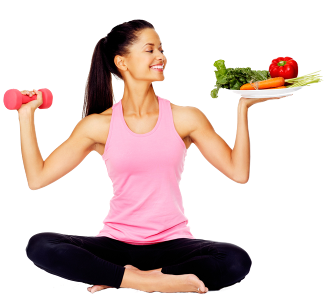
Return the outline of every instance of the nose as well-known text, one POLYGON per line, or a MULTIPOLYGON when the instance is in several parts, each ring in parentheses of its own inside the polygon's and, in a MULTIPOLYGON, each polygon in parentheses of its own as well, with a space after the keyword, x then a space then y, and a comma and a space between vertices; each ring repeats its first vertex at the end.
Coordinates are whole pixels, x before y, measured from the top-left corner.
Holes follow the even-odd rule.
POLYGON ((159 60, 163 62, 165 61, 165 57, 163 53, 159 53, 161 54, 157 57, 157 60, 159 60))
POLYGON ((157 56, 157 61, 158 61, 164 64, 164 67, 167 63, 167 58, 166 57, 162 52, 161 54, 158 58, 157 56))

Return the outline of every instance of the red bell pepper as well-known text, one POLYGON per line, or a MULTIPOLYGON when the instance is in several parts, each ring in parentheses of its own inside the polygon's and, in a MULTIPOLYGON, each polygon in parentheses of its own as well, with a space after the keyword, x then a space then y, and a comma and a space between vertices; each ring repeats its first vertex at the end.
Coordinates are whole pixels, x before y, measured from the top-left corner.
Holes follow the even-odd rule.
POLYGON ((297 62, 290 57, 279 57, 276 59, 272 60, 272 62, 269 68, 270 76, 273 78, 278 77, 282 77, 286 79, 296 78, 298 74, 298 66, 297 62))

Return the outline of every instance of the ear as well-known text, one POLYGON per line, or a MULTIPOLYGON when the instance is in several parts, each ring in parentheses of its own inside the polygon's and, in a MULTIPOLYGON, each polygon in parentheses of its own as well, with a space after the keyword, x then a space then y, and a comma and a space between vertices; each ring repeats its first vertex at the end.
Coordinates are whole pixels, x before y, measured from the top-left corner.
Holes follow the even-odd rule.
POLYGON ((125 62, 125 58, 119 55, 116 55, 114 59, 114 62, 117 68, 121 71, 125 71, 127 70, 127 66, 125 62))

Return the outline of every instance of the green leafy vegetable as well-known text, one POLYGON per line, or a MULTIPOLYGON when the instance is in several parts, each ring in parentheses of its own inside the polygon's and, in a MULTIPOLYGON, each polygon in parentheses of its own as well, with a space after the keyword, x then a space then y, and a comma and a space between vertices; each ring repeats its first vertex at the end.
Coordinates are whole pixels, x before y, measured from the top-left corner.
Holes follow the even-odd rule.
POLYGON ((225 60, 218 60, 213 64, 218 70, 214 72, 217 80, 215 86, 216 88, 211 91, 211 98, 217 98, 219 89, 223 88, 235 90, 239 90, 241 86, 249 82, 253 82, 265 80, 271 78, 269 71, 265 70, 257 71, 252 70, 249 67, 245 68, 225 68, 225 60))

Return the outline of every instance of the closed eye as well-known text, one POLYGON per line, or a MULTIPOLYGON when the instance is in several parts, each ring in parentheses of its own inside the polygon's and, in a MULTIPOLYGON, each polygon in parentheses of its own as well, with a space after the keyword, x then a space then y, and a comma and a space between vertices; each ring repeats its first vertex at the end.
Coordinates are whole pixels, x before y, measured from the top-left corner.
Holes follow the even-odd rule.
MULTIPOLYGON (((150 51, 145 51, 147 52, 151 52, 152 54, 153 50, 150 51)), ((162 54, 164 51, 165 50, 161 50, 162 54)))

